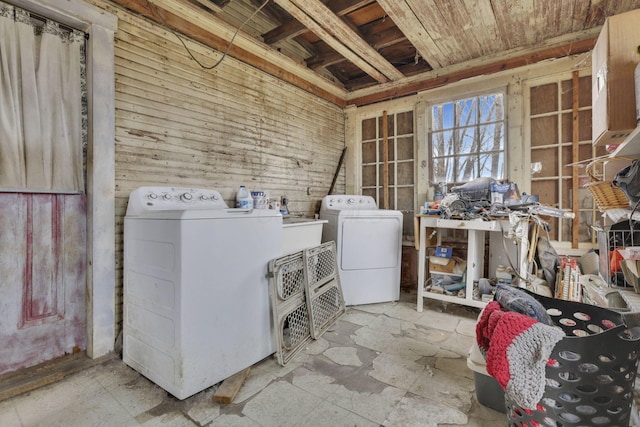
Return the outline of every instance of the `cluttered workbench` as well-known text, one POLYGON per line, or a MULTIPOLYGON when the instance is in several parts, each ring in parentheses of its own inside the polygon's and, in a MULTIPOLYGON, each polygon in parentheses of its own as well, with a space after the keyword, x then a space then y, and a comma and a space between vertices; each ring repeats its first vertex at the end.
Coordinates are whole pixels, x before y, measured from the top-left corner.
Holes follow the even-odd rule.
MULTIPOLYGON (((528 281, 537 280, 531 273, 531 265, 540 231, 547 225, 538 215, 570 218, 572 213, 540 205, 535 197, 521 196, 513 183, 500 184, 489 178, 479 178, 461 186, 453 187, 451 192, 434 202, 426 203, 421 213, 415 217, 416 247, 418 251, 418 285, 417 310, 423 311, 424 298, 428 298, 482 308, 493 297, 488 275, 499 276, 506 271, 506 276, 498 279, 511 283, 512 278, 521 279, 521 284, 528 281), (463 230, 466 234, 465 255, 456 258, 442 245, 442 236, 448 230, 463 230), (485 259, 485 249, 488 242, 488 260, 485 259), (429 267, 429 278, 427 278, 427 259, 429 267)), ((497 277, 492 277, 494 284, 497 277)))

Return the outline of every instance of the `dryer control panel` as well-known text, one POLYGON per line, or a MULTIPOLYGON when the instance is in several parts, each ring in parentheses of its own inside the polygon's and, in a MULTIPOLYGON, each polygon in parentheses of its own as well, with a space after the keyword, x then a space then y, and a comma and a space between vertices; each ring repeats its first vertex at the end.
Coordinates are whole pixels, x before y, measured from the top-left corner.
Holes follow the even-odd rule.
POLYGON ((140 187, 132 191, 130 195, 126 215, 129 216, 137 216, 145 212, 165 210, 205 210, 224 209, 228 208, 221 195, 218 191, 209 189, 201 189, 174 187, 153 187, 140 187))
POLYGON ((378 207, 373 197, 360 195, 330 195, 325 197, 322 202, 321 210, 376 210, 378 207))

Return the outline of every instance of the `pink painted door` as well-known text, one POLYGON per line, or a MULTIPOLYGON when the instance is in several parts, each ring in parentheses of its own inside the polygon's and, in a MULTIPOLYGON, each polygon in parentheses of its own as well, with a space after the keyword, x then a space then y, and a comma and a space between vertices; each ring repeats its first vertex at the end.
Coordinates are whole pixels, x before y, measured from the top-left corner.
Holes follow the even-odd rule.
POLYGON ((86 219, 85 196, 81 194, 0 193, 0 374, 35 365, 86 348, 86 306, 85 299, 86 219))

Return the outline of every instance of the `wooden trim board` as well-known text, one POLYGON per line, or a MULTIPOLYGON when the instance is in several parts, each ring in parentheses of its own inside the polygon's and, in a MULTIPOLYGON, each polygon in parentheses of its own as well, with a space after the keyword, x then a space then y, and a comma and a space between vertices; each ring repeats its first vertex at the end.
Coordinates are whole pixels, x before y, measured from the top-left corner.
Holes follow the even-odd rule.
POLYGON ((241 371, 224 380, 214 394, 213 399, 214 402, 223 403, 225 404, 232 403, 252 367, 249 367, 241 371))

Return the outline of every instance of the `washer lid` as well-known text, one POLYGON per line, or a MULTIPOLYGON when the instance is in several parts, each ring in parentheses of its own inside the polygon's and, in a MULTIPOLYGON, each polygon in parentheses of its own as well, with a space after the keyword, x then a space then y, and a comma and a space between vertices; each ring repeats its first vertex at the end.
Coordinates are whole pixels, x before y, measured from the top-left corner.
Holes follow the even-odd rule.
POLYGON ((152 212, 165 211, 208 210, 224 210, 228 208, 221 195, 218 191, 210 189, 201 189, 178 187, 140 187, 132 191, 130 195, 126 215, 127 217, 144 216, 152 212))

